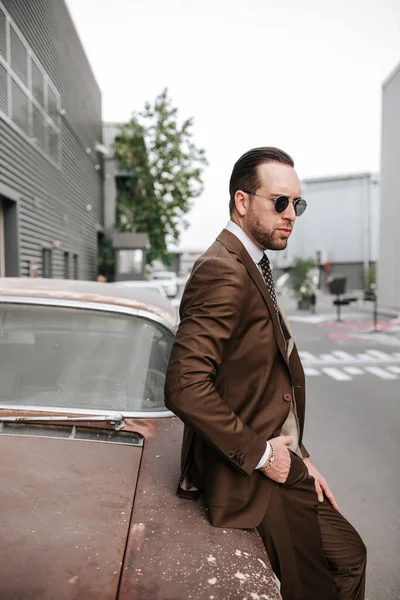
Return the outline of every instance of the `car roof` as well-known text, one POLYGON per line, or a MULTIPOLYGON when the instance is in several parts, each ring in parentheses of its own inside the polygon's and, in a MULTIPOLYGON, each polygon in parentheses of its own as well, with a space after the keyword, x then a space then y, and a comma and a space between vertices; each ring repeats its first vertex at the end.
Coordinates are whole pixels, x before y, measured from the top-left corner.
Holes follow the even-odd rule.
POLYGON ((125 307, 142 311, 148 312, 149 316, 154 315, 166 323, 169 328, 176 326, 177 317, 175 309, 166 298, 145 287, 132 287, 115 283, 111 283, 77 280, 36 278, 0 278, 0 302, 2 297, 34 298, 36 300, 56 300, 86 303, 97 303, 105 305, 125 307))
POLYGON ((147 289, 152 289, 150 288, 156 289, 163 290, 162 286, 159 281, 155 280, 127 280, 116 283, 113 283, 113 285, 117 285, 125 287, 133 287, 147 289))
POLYGON ((177 278, 177 274, 173 271, 153 271, 151 274, 151 276, 158 276, 173 277, 177 278))

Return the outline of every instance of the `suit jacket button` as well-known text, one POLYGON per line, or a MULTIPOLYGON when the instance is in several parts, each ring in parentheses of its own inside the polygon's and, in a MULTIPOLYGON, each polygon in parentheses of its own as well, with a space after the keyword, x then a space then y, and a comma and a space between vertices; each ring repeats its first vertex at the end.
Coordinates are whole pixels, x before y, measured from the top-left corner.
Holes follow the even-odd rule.
POLYGON ((287 402, 291 402, 292 400, 292 394, 288 393, 286 393, 283 395, 283 399, 287 402))
POLYGON ((234 454, 235 454, 233 450, 230 450, 228 453, 228 457, 233 458, 234 454))
POLYGON ((242 458, 239 463, 240 466, 243 466, 244 462, 244 461, 242 458))

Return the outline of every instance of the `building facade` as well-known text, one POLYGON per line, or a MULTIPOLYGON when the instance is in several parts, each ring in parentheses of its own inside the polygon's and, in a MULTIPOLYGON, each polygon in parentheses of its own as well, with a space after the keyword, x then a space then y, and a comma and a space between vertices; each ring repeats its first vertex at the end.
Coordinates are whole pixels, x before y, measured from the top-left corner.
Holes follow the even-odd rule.
POLYGON ((399 180, 400 166, 400 63, 394 71, 383 84, 382 105, 381 181, 380 228, 380 257, 378 267, 378 298, 379 306, 400 312, 400 269, 398 263, 398 258, 400 254, 400 238, 397 226, 400 220, 399 180))
POLYGON ((64 0, 0 0, 0 276, 32 276, 92 279, 96 277, 98 245, 103 226, 103 180, 101 146, 102 137, 101 94, 64 0))
POLYGON ((379 232, 379 184, 378 177, 370 173, 360 173, 302 180, 302 194, 308 205, 305 214, 296 221, 295 228, 285 251, 272 253, 272 262, 279 273, 291 266, 297 258, 313 260, 321 269, 321 288, 325 287, 326 278, 330 275, 341 273, 347 277, 347 290, 367 289, 378 258, 379 232))
POLYGON ((104 165, 104 224, 106 232, 112 232, 115 227, 116 219, 117 197, 118 193, 117 186, 117 179, 124 175, 120 170, 117 162, 114 156, 113 143, 123 123, 103 123, 103 139, 107 152, 105 156, 104 165))

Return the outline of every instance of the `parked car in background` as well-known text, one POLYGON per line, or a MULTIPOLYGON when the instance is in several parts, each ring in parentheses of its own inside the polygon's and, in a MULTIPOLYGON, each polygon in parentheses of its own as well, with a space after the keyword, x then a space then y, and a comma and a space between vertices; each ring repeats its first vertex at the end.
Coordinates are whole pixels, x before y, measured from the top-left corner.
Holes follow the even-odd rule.
POLYGON ((164 405, 164 381, 175 332, 174 321, 169 312, 146 300, 144 290, 113 284, 31 278, 27 279, 0 279, 0 459, 2 525, 0 531, 0 597, 9 600, 185 600, 261 598, 280 599, 264 547, 258 532, 212 528, 200 503, 176 497, 183 424, 164 405))
POLYGON ((151 274, 151 279, 159 282, 162 286, 166 293, 168 297, 176 297, 178 290, 178 285, 177 276, 175 272, 171 271, 153 271, 151 274))
POLYGON ((132 290, 132 296, 138 299, 141 297, 145 297, 147 302, 152 303, 166 311, 170 314, 172 319, 174 319, 174 323, 176 323, 176 311, 174 313, 172 299, 168 297, 163 287, 159 281, 139 280, 132 281, 123 281, 116 284, 110 284, 120 286, 120 288, 127 288, 127 294, 130 294, 129 290, 132 290))
POLYGON ((139 289, 154 290, 157 295, 162 297, 167 298, 167 295, 163 287, 160 282, 156 280, 152 281, 146 280, 129 280, 125 281, 118 282, 118 285, 123 285, 121 286, 139 289))

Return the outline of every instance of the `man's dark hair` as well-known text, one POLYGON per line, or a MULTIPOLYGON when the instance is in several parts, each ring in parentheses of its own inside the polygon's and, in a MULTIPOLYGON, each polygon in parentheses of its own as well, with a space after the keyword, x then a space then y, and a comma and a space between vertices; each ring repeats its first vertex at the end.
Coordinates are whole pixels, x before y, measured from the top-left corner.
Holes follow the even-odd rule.
POLYGON ((239 190, 255 192, 260 185, 257 171, 257 167, 264 163, 277 162, 294 167, 294 162, 290 155, 279 149, 274 147, 262 147, 252 149, 242 155, 234 165, 229 184, 230 201, 229 206, 230 213, 231 215, 235 207, 235 193, 239 190))

